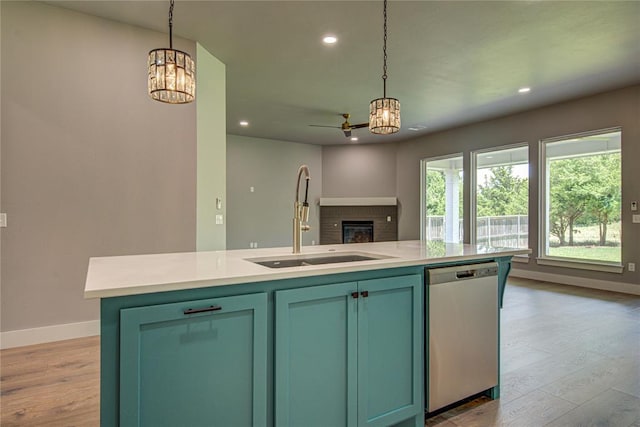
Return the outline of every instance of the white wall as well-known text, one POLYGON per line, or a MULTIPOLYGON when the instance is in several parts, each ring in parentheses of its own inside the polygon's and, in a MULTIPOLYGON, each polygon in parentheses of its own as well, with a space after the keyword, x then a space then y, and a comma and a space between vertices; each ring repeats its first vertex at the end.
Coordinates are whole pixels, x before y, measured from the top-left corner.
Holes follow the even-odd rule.
MULTIPOLYGON (((2 150, 0 211, 7 213, 9 226, 2 229, 1 290, 2 332, 69 324, 95 322, 99 316, 99 300, 84 300, 83 291, 89 256, 190 251, 196 248, 196 104, 170 105, 151 100, 147 94, 146 59, 148 50, 166 45, 166 35, 36 2, 3 2, 1 6, 1 90, 2 150)), ((195 43, 176 39, 176 48, 195 54, 195 43)))
MULTIPOLYGON (((300 165, 305 163, 309 166, 311 177, 309 193, 311 231, 303 233, 303 245, 311 245, 313 241, 319 244, 319 209, 317 202, 321 194, 323 175, 321 146, 230 135, 227 138, 227 191, 228 198, 227 249, 249 248, 250 242, 257 242, 260 247, 283 247, 292 245, 292 224, 297 172, 300 165)), ((304 198, 304 182, 301 183, 301 198, 304 198)))

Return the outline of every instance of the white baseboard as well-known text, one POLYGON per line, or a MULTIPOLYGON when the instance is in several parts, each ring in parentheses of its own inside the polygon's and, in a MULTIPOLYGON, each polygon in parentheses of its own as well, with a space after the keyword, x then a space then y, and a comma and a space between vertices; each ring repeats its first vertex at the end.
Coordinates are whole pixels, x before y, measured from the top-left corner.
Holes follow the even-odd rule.
POLYGON ((510 276, 557 283, 569 285, 609 291, 617 292, 635 295, 640 295, 640 286, 627 283, 610 281, 564 275, 520 269, 513 263, 512 268, 510 272, 510 276))
POLYGON ((50 326, 28 329, 9 331, 0 333, 0 349, 10 348, 56 341, 99 335, 100 333, 100 320, 88 321, 75 323, 54 325, 50 326))

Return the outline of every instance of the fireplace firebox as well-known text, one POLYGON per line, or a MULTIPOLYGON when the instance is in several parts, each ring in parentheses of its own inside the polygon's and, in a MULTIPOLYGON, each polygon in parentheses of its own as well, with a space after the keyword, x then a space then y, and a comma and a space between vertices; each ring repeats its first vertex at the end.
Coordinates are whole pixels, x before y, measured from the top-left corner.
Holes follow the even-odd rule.
POLYGON ((374 241, 374 221, 342 221, 342 243, 365 243, 374 241))

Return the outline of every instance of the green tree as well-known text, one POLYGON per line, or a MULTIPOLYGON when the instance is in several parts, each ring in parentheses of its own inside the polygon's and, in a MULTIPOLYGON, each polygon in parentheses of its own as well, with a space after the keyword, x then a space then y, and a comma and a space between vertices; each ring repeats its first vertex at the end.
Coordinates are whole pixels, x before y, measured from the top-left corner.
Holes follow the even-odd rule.
POLYGON ((445 191, 446 193, 444 172, 433 170, 427 170, 426 183, 426 211, 428 216, 443 215, 445 214, 445 206, 446 202, 445 191))
POLYGON ((528 211, 528 179, 523 177, 519 177, 513 174, 513 167, 510 165, 506 166, 492 167, 489 174, 485 175, 485 182, 479 185, 477 196, 477 204, 478 216, 526 215, 528 211))
POLYGON ((589 184, 591 180, 591 169, 587 165, 588 161, 584 158, 569 158, 550 161, 549 168, 550 194, 550 205, 549 209, 550 223, 550 233, 559 238, 561 247, 567 244, 566 235, 567 230, 569 234, 568 246, 574 246, 574 230, 577 220, 586 212, 589 195, 589 184))
POLYGON ((620 152, 611 154, 601 154, 583 157, 554 160, 550 161, 550 233, 558 237, 562 246, 566 244, 565 233, 569 232, 569 245, 573 246, 574 229, 575 225, 599 225, 599 245, 605 246, 607 238, 607 225, 620 219, 620 206, 621 202, 620 185, 620 152))
POLYGON ((621 170, 620 153, 602 155, 594 156, 589 159, 592 170, 591 175, 592 179, 589 186, 588 211, 590 215, 599 225, 599 246, 605 246, 607 239, 607 227, 612 221, 616 221, 620 219, 621 196, 621 189, 620 182, 621 170))

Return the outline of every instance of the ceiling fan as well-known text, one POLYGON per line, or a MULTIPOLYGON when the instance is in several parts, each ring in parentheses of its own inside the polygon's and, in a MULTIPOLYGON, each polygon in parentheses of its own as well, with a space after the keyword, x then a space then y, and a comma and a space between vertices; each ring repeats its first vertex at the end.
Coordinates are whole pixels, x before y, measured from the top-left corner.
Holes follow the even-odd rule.
POLYGON ((354 129, 364 128, 369 126, 369 123, 351 124, 349 121, 350 113, 345 113, 341 116, 346 120, 339 126, 314 125, 308 125, 314 127, 321 127, 334 128, 341 129, 346 137, 351 137, 351 131, 354 129))

